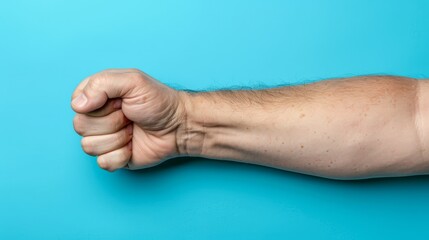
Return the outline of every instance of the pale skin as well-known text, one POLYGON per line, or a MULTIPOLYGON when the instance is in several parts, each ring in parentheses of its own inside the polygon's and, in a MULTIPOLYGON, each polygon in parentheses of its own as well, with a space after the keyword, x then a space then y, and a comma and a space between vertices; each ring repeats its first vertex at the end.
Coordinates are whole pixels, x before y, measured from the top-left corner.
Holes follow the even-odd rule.
POLYGON ((155 166, 171 158, 181 156, 196 156, 219 160, 229 160, 267 166, 275 168, 333 179, 356 179, 419 175, 429 173, 428 139, 429 103, 429 81, 393 76, 366 76, 338 79, 325 80, 308 84, 259 90, 228 90, 196 93, 176 90, 165 85, 137 69, 110 69, 84 79, 75 90, 72 97, 72 108, 77 114, 73 121, 76 132, 82 136, 82 148, 86 153, 96 156, 100 167, 111 172, 121 168, 138 169, 155 166))

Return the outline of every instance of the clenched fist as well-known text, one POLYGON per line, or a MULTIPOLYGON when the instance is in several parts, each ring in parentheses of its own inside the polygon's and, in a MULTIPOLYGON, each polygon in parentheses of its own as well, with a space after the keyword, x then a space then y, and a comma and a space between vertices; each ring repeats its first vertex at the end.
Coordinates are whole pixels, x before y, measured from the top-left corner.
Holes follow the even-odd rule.
POLYGON ((182 124, 186 114, 183 97, 184 93, 170 88, 137 69, 113 69, 100 72, 83 80, 75 90, 72 97, 72 108, 77 113, 73 121, 75 131, 82 136, 82 147, 85 152, 91 155, 98 156, 97 161, 101 168, 111 171, 121 168, 137 169, 156 165, 167 159, 179 155, 176 139, 177 130, 182 124))

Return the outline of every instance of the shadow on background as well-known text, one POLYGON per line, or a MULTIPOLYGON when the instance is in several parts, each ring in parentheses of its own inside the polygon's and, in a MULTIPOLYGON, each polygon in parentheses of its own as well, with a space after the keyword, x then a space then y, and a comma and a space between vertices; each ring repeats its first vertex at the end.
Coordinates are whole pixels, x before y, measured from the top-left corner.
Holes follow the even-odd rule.
POLYGON ((406 184, 428 186, 429 182, 429 175, 421 175, 401 177, 387 177, 352 180, 338 180, 298 173, 269 167, 232 161, 226 161, 195 157, 177 157, 164 162, 156 166, 148 168, 136 170, 119 170, 124 174, 120 174, 126 179, 128 178, 134 180, 142 179, 171 171, 188 166, 190 166, 201 163, 213 170, 217 170, 221 171, 227 168, 234 170, 242 169, 244 171, 259 172, 263 174, 271 174, 289 179, 290 177, 300 181, 314 182, 316 181, 320 183, 330 185, 332 184, 341 186, 354 187, 374 186, 385 185, 385 186, 392 185, 400 186, 406 184))

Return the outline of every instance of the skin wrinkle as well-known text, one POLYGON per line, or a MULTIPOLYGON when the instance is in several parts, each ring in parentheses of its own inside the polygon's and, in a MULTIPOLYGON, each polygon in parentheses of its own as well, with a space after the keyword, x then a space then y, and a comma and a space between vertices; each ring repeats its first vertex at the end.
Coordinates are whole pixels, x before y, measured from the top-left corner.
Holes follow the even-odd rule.
POLYGON ((175 111, 181 111, 179 118, 178 116, 178 121, 182 123, 177 129, 175 133, 175 137, 176 141, 175 142, 176 146, 176 151, 178 155, 182 155, 181 147, 179 146, 183 146, 185 153, 187 153, 187 149, 186 151, 187 146, 185 138, 183 138, 180 136, 183 131, 183 127, 185 130, 185 132, 187 132, 186 130, 188 126, 187 104, 185 102, 183 98, 183 96, 179 91, 178 97, 179 95, 179 102, 178 107, 175 111))

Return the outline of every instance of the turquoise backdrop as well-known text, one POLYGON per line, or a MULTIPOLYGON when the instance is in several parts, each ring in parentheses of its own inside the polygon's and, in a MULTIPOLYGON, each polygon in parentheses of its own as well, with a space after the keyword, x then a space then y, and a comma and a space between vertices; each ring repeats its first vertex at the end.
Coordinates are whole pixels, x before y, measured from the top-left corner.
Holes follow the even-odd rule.
POLYGON ((80 149, 80 137, 73 131, 70 99, 73 89, 83 78, 106 68, 139 68, 170 86, 197 90, 244 86, 272 86, 280 84, 303 84, 327 78, 367 74, 390 74, 429 78, 429 1, 359 0, 239 1, 229 0, 207 1, 171 1, 31 0, 1 0, 0 5, 0 151, 0 239, 323 239, 429 239, 429 180, 428 176, 358 181, 334 181, 257 166, 195 158, 176 159, 155 168, 133 172, 122 170, 111 174, 99 169, 94 158, 87 155, 80 149))

